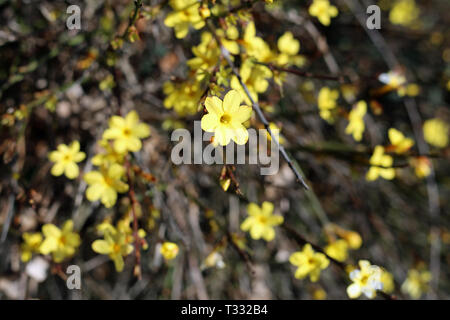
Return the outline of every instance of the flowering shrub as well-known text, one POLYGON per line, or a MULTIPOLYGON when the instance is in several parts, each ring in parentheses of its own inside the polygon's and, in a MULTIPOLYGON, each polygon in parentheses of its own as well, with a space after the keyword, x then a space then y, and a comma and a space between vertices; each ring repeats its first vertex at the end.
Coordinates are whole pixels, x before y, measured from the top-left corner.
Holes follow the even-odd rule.
POLYGON ((368 29, 363 18, 366 11, 359 1, 227 0, 196 0, 97 2, 84 7, 82 30, 66 30, 64 2, 41 1, 31 4, 35 12, 14 4, 0 7, 0 19, 8 22, 0 31, 1 181, 0 188, 0 298, 69 298, 64 289, 65 269, 72 263, 83 269, 83 294, 87 298, 183 298, 386 299, 448 298, 448 204, 450 52, 445 15, 449 8, 445 1, 429 5, 413 0, 379 1, 382 32, 368 29), (261 175, 259 169, 270 165, 275 153, 279 155, 280 167, 274 175, 261 175), (172 159, 178 137, 185 147, 179 156, 189 161, 179 165, 172 159), (209 165, 197 160, 208 152, 224 160, 209 165), (20 295, 9 289, 26 277, 31 278, 20 295), (254 128, 262 131, 256 142, 250 138, 254 128), (253 163, 252 152, 259 152, 261 163, 253 163))

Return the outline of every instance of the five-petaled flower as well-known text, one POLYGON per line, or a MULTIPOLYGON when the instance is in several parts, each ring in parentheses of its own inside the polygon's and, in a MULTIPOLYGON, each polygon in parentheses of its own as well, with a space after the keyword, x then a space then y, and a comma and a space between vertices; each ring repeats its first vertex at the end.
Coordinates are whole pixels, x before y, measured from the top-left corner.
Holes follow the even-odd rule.
POLYGON ((230 90, 225 96, 223 100, 215 96, 206 98, 205 104, 208 114, 204 115, 201 120, 201 126, 204 131, 215 132, 214 141, 223 146, 225 146, 232 140, 237 144, 242 145, 246 143, 248 139, 248 132, 242 123, 248 120, 251 116, 252 108, 247 106, 240 106, 242 99, 240 94, 235 90, 230 90))
POLYGON ((117 153, 124 153, 128 151, 135 152, 141 149, 142 145, 140 139, 148 137, 150 134, 150 129, 148 125, 140 122, 137 112, 133 110, 127 114, 125 118, 118 116, 112 116, 109 121, 109 128, 103 133, 103 139, 110 140, 114 140, 114 148, 117 153))
POLYGON ((328 0, 314 0, 312 4, 310 5, 309 10, 309 14, 318 18, 318 19, 323 25, 328 26, 330 25, 331 19, 332 18, 336 17, 338 14, 338 9, 334 6, 330 4, 328 0))
POLYGON ((96 252, 101 254, 108 255, 109 257, 114 263, 117 272, 121 272, 124 267, 124 261, 123 257, 129 255, 133 250, 133 246, 127 240, 127 234, 118 230, 112 226, 104 231, 104 240, 95 240, 92 244, 92 249, 96 252))
POLYGON ((309 275, 311 281, 315 282, 319 279, 321 271, 327 268, 330 262, 328 258, 322 253, 314 251, 309 243, 303 246, 302 251, 296 252, 292 254, 289 259, 290 263, 298 267, 295 273, 295 278, 302 279, 309 275))
POLYGON ((45 255, 51 253, 54 261, 57 263, 61 262, 65 259, 74 255, 76 249, 80 244, 80 237, 77 233, 73 232, 73 220, 67 220, 61 229, 52 224, 45 224, 42 228, 42 232, 45 238, 41 245, 39 249, 40 253, 45 255))
POLYGON ((275 233, 274 226, 282 224, 284 220, 282 216, 278 215, 273 215, 274 206, 271 202, 264 201, 261 208, 255 203, 251 203, 247 206, 247 210, 249 215, 241 225, 241 229, 244 231, 250 231, 250 236, 255 240, 262 238, 267 241, 272 241, 275 237, 275 233))
POLYGON ((408 271, 407 278, 401 287, 401 291, 406 294, 406 293, 410 295, 412 299, 419 299, 421 295, 429 290, 429 282, 431 281, 432 277, 431 273, 427 270, 420 270, 412 269, 408 271))
POLYGON ((371 299, 376 296, 376 290, 383 290, 382 275, 383 272, 381 268, 375 265, 371 265, 369 261, 365 260, 359 260, 359 269, 355 269, 350 272, 349 276, 353 283, 347 287, 347 293, 349 297, 353 299, 358 298, 362 294, 371 299))
POLYGON ((79 174, 79 169, 77 163, 83 161, 85 158, 85 153, 80 151, 80 145, 78 141, 73 141, 69 146, 62 144, 58 145, 57 150, 50 152, 49 157, 50 161, 55 162, 51 170, 51 174, 55 176, 59 176, 64 173, 68 179, 75 179, 79 174))
POLYGON ((116 203, 117 197, 117 193, 122 193, 128 191, 128 185, 121 180, 125 173, 124 167, 118 164, 113 164, 108 168, 101 167, 99 171, 90 171, 84 175, 84 179, 89 186, 86 191, 87 200, 93 201, 100 200, 108 208, 112 207, 116 203))

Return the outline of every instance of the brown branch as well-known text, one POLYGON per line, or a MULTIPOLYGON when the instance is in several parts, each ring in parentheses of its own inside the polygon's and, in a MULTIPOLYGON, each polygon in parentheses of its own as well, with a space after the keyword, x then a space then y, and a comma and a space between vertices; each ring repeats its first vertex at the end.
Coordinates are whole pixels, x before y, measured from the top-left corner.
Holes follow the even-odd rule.
POLYGON ((255 271, 253 267, 253 265, 248 254, 237 245, 233 238, 231 233, 228 230, 226 235, 227 237, 232 246, 236 251, 244 262, 245 262, 246 266, 253 277, 255 275, 255 271))
POLYGON ((138 235, 138 222, 135 207, 137 203, 134 190, 133 182, 131 178, 131 174, 132 168, 128 157, 125 157, 125 165, 126 169, 127 179, 129 186, 128 194, 131 202, 131 208, 133 220, 133 234, 135 245, 135 251, 136 263, 134 271, 134 275, 138 277, 139 281, 142 277, 141 270, 140 262, 141 264, 141 255, 140 248, 141 242, 138 235))
POLYGON ((307 72, 299 70, 300 69, 289 67, 291 68, 281 67, 277 66, 271 63, 263 63, 255 61, 255 63, 266 66, 267 67, 273 71, 275 70, 277 71, 290 73, 298 76, 301 77, 311 78, 325 80, 337 81, 341 83, 346 83, 345 76, 341 75, 335 76, 332 75, 314 74, 310 72, 307 72))

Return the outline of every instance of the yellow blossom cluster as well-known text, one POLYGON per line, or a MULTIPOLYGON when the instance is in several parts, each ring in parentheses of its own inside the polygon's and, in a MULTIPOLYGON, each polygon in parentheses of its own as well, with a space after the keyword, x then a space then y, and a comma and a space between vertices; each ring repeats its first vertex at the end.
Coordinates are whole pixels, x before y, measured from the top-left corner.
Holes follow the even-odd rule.
POLYGON ((84 174, 84 179, 89 186, 86 190, 86 196, 88 200, 93 201, 100 200, 105 207, 110 208, 116 204, 118 193, 123 193, 128 191, 128 184, 124 181, 125 177, 125 168, 123 162, 128 153, 139 151, 142 147, 141 139, 150 136, 150 129, 148 125, 140 122, 136 111, 131 111, 125 117, 117 116, 112 116, 109 121, 109 127, 104 132, 99 144, 105 149, 93 157, 92 161, 98 168, 98 170, 93 170, 84 174))
MULTIPOLYGON (((134 250, 133 245, 135 242, 133 231, 130 225, 131 221, 129 215, 117 221, 116 226, 114 226, 107 220, 97 226, 97 232, 104 237, 100 240, 95 240, 92 244, 92 250, 100 254, 107 255, 114 263, 117 272, 121 272, 124 267, 124 258, 134 250)), ((141 246, 144 250, 148 248, 148 244, 145 240, 146 233, 144 229, 139 229, 137 236, 141 244, 141 246)))
POLYGON ((73 229, 74 225, 72 220, 67 220, 63 225, 61 229, 53 224, 46 224, 42 226, 42 233, 38 232, 34 233, 24 233, 22 236, 23 242, 21 246, 21 259, 23 262, 27 262, 31 259, 33 254, 51 255, 54 262, 59 263, 73 256, 81 242, 78 233, 74 232, 73 229))

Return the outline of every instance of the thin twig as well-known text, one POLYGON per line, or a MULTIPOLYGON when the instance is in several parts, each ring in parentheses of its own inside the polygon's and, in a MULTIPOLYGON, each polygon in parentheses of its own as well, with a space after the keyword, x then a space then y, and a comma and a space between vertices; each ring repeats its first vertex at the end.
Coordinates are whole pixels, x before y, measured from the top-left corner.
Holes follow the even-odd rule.
POLYGON ((130 163, 128 157, 125 157, 125 165, 126 169, 127 179, 129 186, 128 194, 131 202, 131 208, 133 220, 133 235, 135 243, 135 247, 136 265, 134 271, 134 273, 140 280, 142 276, 140 264, 141 260, 141 256, 140 247, 141 243, 140 239, 138 235, 138 225, 137 216, 135 208, 137 201, 135 195, 134 189, 133 182, 131 178, 131 171, 132 171, 130 163))

